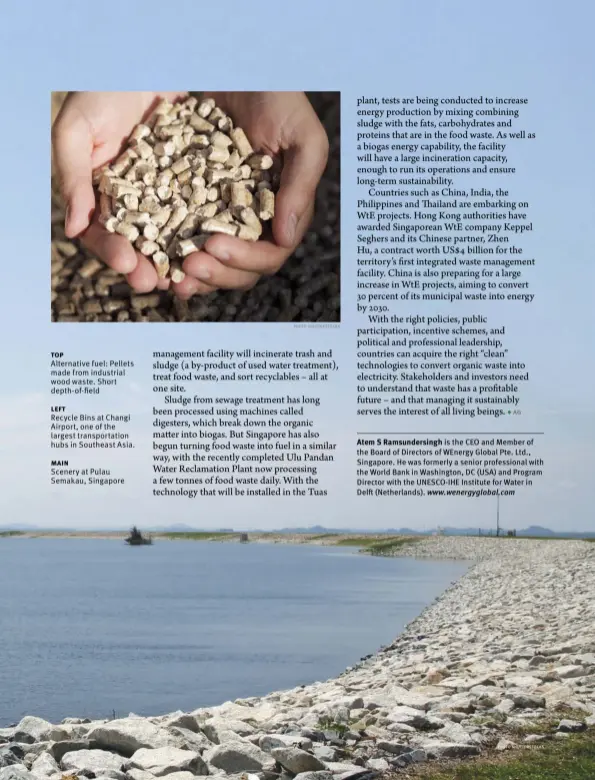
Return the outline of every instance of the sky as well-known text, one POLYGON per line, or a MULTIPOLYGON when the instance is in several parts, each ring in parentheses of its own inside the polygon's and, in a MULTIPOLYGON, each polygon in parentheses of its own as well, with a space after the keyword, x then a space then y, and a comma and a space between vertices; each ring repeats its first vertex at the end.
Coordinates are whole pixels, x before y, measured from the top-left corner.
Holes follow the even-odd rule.
MULTIPOLYGON (((520 125, 537 134, 535 142, 510 149, 518 172, 510 184, 511 195, 530 201, 535 231, 523 246, 537 261, 531 276, 534 304, 514 303, 481 309, 493 322, 506 325, 510 358, 526 361, 532 378, 522 391, 522 415, 513 430, 545 431, 535 452, 546 460, 544 478, 501 504, 502 525, 515 529, 537 524, 555 529, 595 530, 595 448, 593 266, 595 156, 592 149, 594 58, 591 34, 595 14, 591 3, 505 0, 493 6, 465 0, 418 2, 368 2, 364 6, 307 0, 279 9, 270 2, 228 3, 223 7, 180 0, 172 7, 151 1, 86 5, 58 0, 49 4, 6 3, 0 35, 0 57, 4 70, 4 120, 0 125, 3 170, 0 202, 5 288, 2 309, 0 412, 0 525, 23 523, 44 527, 119 528, 183 523, 199 528, 233 527, 238 529, 320 525, 345 528, 465 526, 489 528, 495 524, 494 499, 448 499, 360 498, 355 497, 355 330, 366 324, 355 314, 356 278, 356 105, 357 97, 486 95, 529 98, 520 125), (338 327, 306 328, 284 323, 159 325, 57 324, 49 323, 49 271, 50 91, 69 90, 340 90, 342 94, 342 324, 338 327), (324 476, 326 498, 209 499, 157 498, 151 495, 152 350, 196 349, 198 344, 238 350, 258 344, 270 349, 308 349, 314 342, 317 349, 332 349, 340 368, 325 386, 316 386, 322 401, 315 418, 321 435, 337 443, 337 460, 324 476), (136 367, 118 388, 80 406, 68 399, 68 411, 132 413, 135 451, 93 457, 93 465, 108 465, 128 484, 108 491, 89 487, 78 490, 50 487, 49 413, 56 400, 49 394, 50 351, 62 351, 68 359, 133 359, 136 367)), ((406 313, 453 313, 446 304, 413 308, 406 313)), ((464 430, 481 430, 476 421, 466 421, 464 430)), ((400 424, 399 430, 418 430, 415 422, 400 424)), ((287 385, 272 393, 296 391, 287 385)))

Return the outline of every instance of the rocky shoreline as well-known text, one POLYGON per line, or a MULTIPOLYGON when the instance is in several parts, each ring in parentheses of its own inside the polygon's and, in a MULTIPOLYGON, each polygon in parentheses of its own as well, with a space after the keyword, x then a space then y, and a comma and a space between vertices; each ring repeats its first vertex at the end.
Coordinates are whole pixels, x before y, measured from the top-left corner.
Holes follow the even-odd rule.
POLYGON ((416 618, 392 644, 347 670, 336 679, 202 709, 156 717, 135 716, 109 721, 88 721, 71 717, 56 725, 29 715, 14 727, 0 729, 0 780, 59 780, 65 776, 109 780, 150 780, 167 775, 169 780, 189 780, 198 775, 239 778, 248 775, 248 780, 363 780, 435 759, 472 757, 492 748, 502 750, 547 739, 561 739, 595 725, 595 544, 578 541, 553 541, 451 537, 432 537, 398 549, 394 554, 430 558, 468 559, 475 562, 469 572, 416 618))

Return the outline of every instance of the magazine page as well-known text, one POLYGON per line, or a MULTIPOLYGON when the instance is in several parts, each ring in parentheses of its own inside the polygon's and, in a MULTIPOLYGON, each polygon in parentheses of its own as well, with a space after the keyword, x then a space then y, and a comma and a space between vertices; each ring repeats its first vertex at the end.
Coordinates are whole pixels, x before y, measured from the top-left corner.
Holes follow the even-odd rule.
POLYGON ((59 0, 47 6, 10 3, 4 11, 3 222, 5 297, 3 304, 0 519, 0 780, 191 780, 195 774, 247 780, 595 778, 595 516, 593 247, 594 188, 592 7, 583 3, 373 2, 363 6, 305 1, 298 6, 136 2, 88 6, 59 0))

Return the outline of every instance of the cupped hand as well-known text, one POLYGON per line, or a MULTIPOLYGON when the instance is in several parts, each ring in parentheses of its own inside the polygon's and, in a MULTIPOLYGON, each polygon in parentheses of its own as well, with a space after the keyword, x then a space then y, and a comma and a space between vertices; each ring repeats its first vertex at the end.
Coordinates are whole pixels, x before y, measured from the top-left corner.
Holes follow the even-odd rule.
POLYGON ((161 97, 173 101, 186 95, 182 92, 75 92, 68 95, 53 125, 52 134, 54 158, 66 207, 65 233, 68 238, 79 237, 84 245, 117 272, 125 274, 130 285, 138 292, 148 292, 156 287, 167 288, 170 280, 158 280, 153 263, 137 251, 127 239, 117 233, 110 233, 97 221, 95 196, 92 183, 92 171, 116 158, 134 127, 149 114, 161 97))
POLYGON ((278 271, 300 242, 312 218, 316 189, 326 166, 329 147, 327 135, 304 92, 211 92, 203 96, 213 98, 218 106, 231 116, 235 124, 244 130, 255 151, 281 157, 282 165, 280 187, 276 197, 275 213, 272 225, 272 240, 246 241, 222 234, 212 235, 205 244, 204 250, 187 256, 182 266, 186 276, 182 282, 172 285, 180 298, 188 298, 197 293, 207 293, 217 289, 251 288, 262 275, 269 275, 278 271))
MULTIPOLYGON (((244 129, 255 150, 282 158, 281 179, 272 227, 273 240, 252 243, 221 234, 210 237, 202 251, 189 255, 182 266, 187 275, 183 281, 172 286, 179 297, 186 299, 197 293, 209 293, 216 289, 251 288, 262 275, 276 273, 300 242, 312 217, 316 188, 326 165, 329 147, 327 136, 304 92, 222 92, 206 93, 244 129)), ((124 236, 106 231, 97 219, 92 181, 92 171, 113 160, 121 151, 134 126, 147 117, 160 97, 173 101, 187 96, 186 92, 79 92, 69 94, 53 126, 53 149, 66 207, 65 233, 69 237, 79 236, 86 247, 113 269, 126 275, 129 283, 137 292, 148 292, 157 286, 163 289, 169 287, 169 280, 159 280, 152 262, 137 251, 124 236)))

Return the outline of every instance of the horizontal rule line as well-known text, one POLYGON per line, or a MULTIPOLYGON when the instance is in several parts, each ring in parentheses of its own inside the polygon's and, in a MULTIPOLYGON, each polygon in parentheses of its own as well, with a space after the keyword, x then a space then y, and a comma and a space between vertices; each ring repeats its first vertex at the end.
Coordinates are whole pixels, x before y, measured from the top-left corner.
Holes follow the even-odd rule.
POLYGON ((415 432, 405 431, 401 432, 397 431, 387 432, 381 432, 375 431, 373 432, 357 432, 356 435, 472 435, 479 436, 508 435, 544 435, 544 432, 474 432, 470 431, 450 432, 441 431, 433 432, 423 431, 425 432, 415 432))

